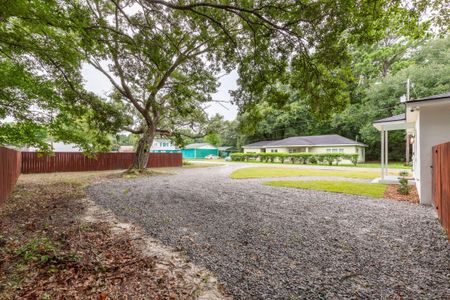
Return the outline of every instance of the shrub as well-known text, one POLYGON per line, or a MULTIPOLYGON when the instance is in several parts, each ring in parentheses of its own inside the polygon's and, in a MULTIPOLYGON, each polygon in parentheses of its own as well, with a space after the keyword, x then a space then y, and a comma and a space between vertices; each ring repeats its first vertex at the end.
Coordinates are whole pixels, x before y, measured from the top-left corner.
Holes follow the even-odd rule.
POLYGON ((286 153, 278 153, 276 157, 281 163, 284 163, 285 160, 288 159, 289 155, 286 153))
POLYGON ((410 187, 408 185, 408 181, 407 179, 402 177, 399 181, 399 185, 400 184, 397 190, 400 194, 407 195, 408 195, 410 191, 410 187))
POLYGON ((293 165, 294 164, 297 162, 297 158, 295 156, 291 155, 290 154, 289 159, 293 165))
POLYGON ((408 185, 408 181, 406 177, 409 176, 409 172, 407 171, 403 171, 399 172, 399 174, 400 178, 399 183, 400 184, 397 190, 399 193, 404 195, 408 195, 410 191, 410 187, 408 185))
POLYGON ((330 165, 334 163, 338 164, 344 159, 351 160, 354 165, 356 165, 358 158, 358 154, 332 153, 311 153, 307 152, 295 153, 287 153, 269 152, 267 153, 232 153, 230 156, 233 161, 248 161, 252 159, 258 160, 262 162, 274 162, 275 159, 283 163, 287 161, 292 163, 311 164, 326 163, 330 165))
POLYGON ((409 176, 409 172, 407 171, 401 171, 400 173, 399 171, 399 176, 402 177, 408 177, 409 176))
POLYGON ((317 157, 314 155, 309 158, 309 163, 312 164, 317 164, 318 162, 317 157))
POLYGON ((269 159, 271 163, 273 163, 278 154, 276 153, 266 153, 268 158, 269 159))
POLYGON ((347 154, 341 153, 320 153, 316 155, 324 160, 322 161, 326 163, 327 163, 331 166, 335 161, 337 165, 343 158, 345 158, 347 154))
POLYGON ((335 159, 335 158, 330 152, 329 154, 323 155, 321 155, 323 159, 323 161, 327 163, 331 166, 333 162, 335 159))
POLYGON ((317 161, 317 163, 321 164, 322 163, 324 162, 324 159, 322 155, 318 154, 314 156, 317 161))
POLYGON ((348 155, 350 160, 351 160, 352 164, 356 166, 358 162, 359 155, 357 154, 350 154, 348 155))
POLYGON ((308 163, 309 158, 313 156, 312 154, 308 153, 290 153, 292 154, 288 154, 292 162, 298 162, 304 164, 308 163))

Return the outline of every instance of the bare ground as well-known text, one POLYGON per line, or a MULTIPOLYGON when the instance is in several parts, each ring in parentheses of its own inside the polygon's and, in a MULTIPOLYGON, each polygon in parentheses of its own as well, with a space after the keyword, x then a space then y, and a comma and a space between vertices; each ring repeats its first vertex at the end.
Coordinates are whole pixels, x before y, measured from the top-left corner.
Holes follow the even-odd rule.
POLYGON ((86 199, 83 187, 88 183, 95 181, 109 180, 119 177, 117 172, 85 172, 81 173, 22 175, 14 193, 7 203, 0 211, 0 299, 198 299, 224 299, 216 280, 210 273, 187 262, 181 252, 165 246, 145 235, 143 231, 130 224, 118 222, 114 215, 102 209, 86 199))

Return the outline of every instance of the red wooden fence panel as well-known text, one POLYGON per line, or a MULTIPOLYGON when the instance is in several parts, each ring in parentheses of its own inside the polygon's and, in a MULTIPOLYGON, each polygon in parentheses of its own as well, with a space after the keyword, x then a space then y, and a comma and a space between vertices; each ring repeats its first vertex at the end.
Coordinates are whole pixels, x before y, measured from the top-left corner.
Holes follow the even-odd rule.
POLYGON ((0 206, 4 203, 9 195, 12 191, 20 174, 21 168, 21 156, 19 151, 17 151, 3 147, 0 147, 0 206))
POLYGON ((149 159, 147 165, 149 168, 170 167, 181 167, 182 165, 182 154, 180 153, 151 153, 149 157, 149 159))
POLYGON ((432 178, 433 190, 432 188, 433 196, 433 202, 437 212, 437 214, 443 227, 447 230, 449 240, 450 238, 450 142, 443 144, 437 145, 433 147, 433 174, 432 178))
MULTIPOLYGON (((107 170, 126 169, 130 167, 133 161, 135 153, 119 153, 115 152, 109 153, 99 153, 94 157, 90 158, 81 153, 73 152, 56 152, 52 155, 44 155, 34 152, 22 152, 22 173, 26 174, 31 173, 71 172, 78 171, 98 171, 107 170)), ((152 168, 165 167, 182 167, 182 153, 150 153, 149 159, 147 166, 152 168)))

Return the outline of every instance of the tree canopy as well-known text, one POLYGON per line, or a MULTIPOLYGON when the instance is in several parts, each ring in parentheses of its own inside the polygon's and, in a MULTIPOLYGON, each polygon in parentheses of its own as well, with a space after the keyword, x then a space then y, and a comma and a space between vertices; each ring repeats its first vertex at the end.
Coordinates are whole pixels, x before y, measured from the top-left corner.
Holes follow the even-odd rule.
MULTIPOLYGON (((368 49, 365 45, 353 50, 353 70, 355 77, 359 79, 351 89, 351 104, 343 112, 332 114, 329 118, 321 119, 312 113, 308 104, 298 93, 283 86, 278 87, 290 96, 287 104, 280 106, 264 100, 252 110, 240 114, 240 130, 247 142, 262 140, 278 139, 298 135, 309 135, 335 133, 364 142, 369 145, 366 155, 368 159, 379 159, 380 144, 380 134, 372 125, 372 121, 404 112, 404 105, 400 103, 400 97, 406 94, 406 81, 408 77, 412 83, 411 98, 418 98, 448 92, 450 88, 450 70, 448 66, 450 51, 450 37, 439 39, 431 38, 413 43, 409 42, 403 43, 403 39, 397 39, 401 45, 394 45, 383 41, 377 46, 373 46, 368 49), (390 67, 386 70, 382 59, 390 60, 390 67), (366 59, 360 59, 363 52, 366 59)), ((404 158, 405 133, 401 131, 395 131, 390 134, 390 153, 391 159, 400 160, 404 158)))
MULTIPOLYGON (((424 15, 431 7, 434 12, 446 11, 441 1, 293 1, 272 0, 256 1, 225 1, 101 0, 64 1, 20 0, 2 2, 0 9, 0 72, 11 79, 3 82, 0 98, 0 117, 13 117, 14 123, 0 123, 0 143, 35 144, 43 145, 43 140, 47 134, 59 140, 77 143, 92 149, 96 145, 107 145, 107 135, 125 129, 140 136, 135 167, 141 168, 146 158, 146 151, 156 134, 169 135, 178 139, 189 130, 204 134, 208 133, 207 120, 204 104, 213 100, 210 95, 216 90, 218 74, 237 69, 239 76, 239 88, 233 94, 234 100, 243 112, 257 112, 256 106, 263 101, 269 106, 280 107, 292 103, 293 97, 301 100, 310 112, 323 118, 344 110, 352 98, 354 79, 351 46, 361 47, 376 44, 390 33, 414 38, 421 37, 432 23, 443 26, 442 18, 423 20, 424 15), (80 70, 82 63, 89 63, 111 82, 113 89, 108 97, 102 97, 86 91, 80 70), (20 135, 11 134, 15 129, 20 135)), ((446 17, 438 13, 433 17, 446 17)))

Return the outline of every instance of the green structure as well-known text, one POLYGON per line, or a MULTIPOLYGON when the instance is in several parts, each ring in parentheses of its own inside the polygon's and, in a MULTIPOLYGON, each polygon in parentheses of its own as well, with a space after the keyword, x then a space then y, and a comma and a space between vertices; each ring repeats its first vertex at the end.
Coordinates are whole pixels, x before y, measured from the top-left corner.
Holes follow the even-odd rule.
POLYGON ((185 146, 181 151, 182 153, 183 159, 203 159, 207 156, 210 155, 219 156, 219 152, 218 148, 210 144, 204 143, 193 143, 195 144, 190 144, 185 146))
POLYGON ((225 146, 220 146, 222 147, 218 147, 219 152, 219 156, 222 158, 228 157, 233 152, 237 152, 237 149, 233 148, 235 147, 225 146))

